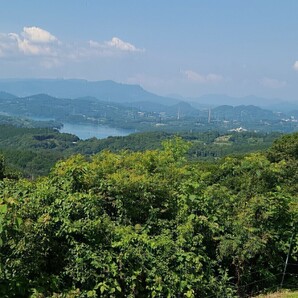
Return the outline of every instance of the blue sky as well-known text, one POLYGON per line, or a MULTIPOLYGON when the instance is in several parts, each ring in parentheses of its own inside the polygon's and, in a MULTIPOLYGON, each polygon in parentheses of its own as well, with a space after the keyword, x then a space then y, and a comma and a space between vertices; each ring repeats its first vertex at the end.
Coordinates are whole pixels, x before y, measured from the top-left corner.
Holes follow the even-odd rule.
POLYGON ((190 97, 195 97, 210 93, 217 93, 238 96, 254 95, 272 98, 279 98, 298 102, 298 5, 298 1, 256 0, 245 1, 233 0, 158 0, 34 0, 0 0, 0 78, 81 78, 91 80, 102 80, 111 79, 118 82, 139 84, 148 90, 162 95, 175 94, 190 97))

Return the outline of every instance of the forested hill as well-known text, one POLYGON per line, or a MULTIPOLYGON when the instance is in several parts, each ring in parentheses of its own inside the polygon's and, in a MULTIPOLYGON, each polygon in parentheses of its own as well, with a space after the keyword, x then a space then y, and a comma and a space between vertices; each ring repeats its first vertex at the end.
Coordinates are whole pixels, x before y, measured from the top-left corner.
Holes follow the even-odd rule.
POLYGON ((4 100, 3 99, 7 100, 11 100, 16 98, 18 97, 14 95, 6 92, 0 91, 0 100, 4 100))
POLYGON ((251 153, 241 157, 225 157, 216 164, 205 162, 188 162, 185 156, 190 144, 177 137, 163 142, 162 149, 139 152, 128 152, 114 153, 103 151, 88 158, 81 155, 76 155, 57 163, 48 176, 33 181, 13 179, 7 179, 3 161, 0 162, 0 297, 221 297, 250 297, 263 291, 279 288, 283 277, 283 287, 290 288, 298 285, 298 237, 296 228, 298 223, 298 203, 297 199, 298 183, 298 133, 278 138, 270 149, 263 153, 251 153), (288 265, 284 271, 286 257, 289 251, 288 265))
POLYGON ((0 95, 0 110, 1 114, 26 118, 53 119, 59 122, 66 123, 87 124, 97 126, 105 125, 113 127, 138 131, 170 131, 174 132, 189 131, 208 131, 212 130, 221 131, 228 131, 241 128, 251 131, 258 131, 269 132, 273 131, 288 132, 294 132, 298 130, 297 110, 286 113, 275 112, 251 105, 245 106, 244 105, 234 106, 223 105, 210 109, 205 108, 200 110, 188 103, 184 102, 167 102, 158 97, 154 99, 147 99, 142 95, 135 94, 135 98, 127 102, 124 94, 120 101, 108 95, 99 97, 86 96, 77 98, 61 97, 56 97, 43 93, 35 94, 23 97, 14 97, 13 95, 1 92, 0 95))
MULTIPOLYGON (((110 137, 106 139, 99 140, 95 138, 84 141, 73 135, 61 133, 50 128, 39 128, 17 127, 6 125, 0 125, 0 151, 5 157, 8 170, 14 175, 18 173, 23 176, 35 178, 39 176, 48 174, 50 170, 59 159, 63 159, 71 155, 79 153, 86 155, 92 155, 104 150, 115 152, 123 150, 136 151, 142 151, 150 149, 160 149, 162 141, 172 138, 176 134, 172 133, 160 132, 137 133, 124 137, 110 137)), ((191 160, 215 160, 229 154, 241 154, 258 150, 263 150, 269 147, 272 143, 281 134, 277 133, 263 134, 265 133, 240 132, 218 133, 219 132, 185 133, 178 134, 185 140, 191 142, 191 146, 187 153, 187 157, 191 160)), ((29 124, 21 122, 20 124, 29 124)))

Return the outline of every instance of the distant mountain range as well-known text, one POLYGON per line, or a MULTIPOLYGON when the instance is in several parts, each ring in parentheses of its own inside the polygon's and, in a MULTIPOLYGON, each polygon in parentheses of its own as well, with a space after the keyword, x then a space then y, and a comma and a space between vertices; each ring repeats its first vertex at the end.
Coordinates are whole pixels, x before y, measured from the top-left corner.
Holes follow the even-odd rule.
POLYGON ((228 119, 250 121, 265 119, 280 119, 293 116, 297 119, 298 111, 298 103, 287 103, 277 99, 269 99, 258 97, 252 95, 238 98, 225 95, 215 94, 206 95, 196 98, 185 98, 182 102, 182 97, 176 98, 161 96, 148 92, 138 85, 123 84, 112 81, 98 81, 51 79, 1 79, 0 84, 0 103, 2 112, 26 116, 25 115, 61 118, 66 116, 83 115, 90 117, 121 118, 132 113, 136 114, 140 112, 165 114, 170 117, 208 117, 208 110, 212 109, 212 118, 224 120, 228 119))
POLYGON ((234 121, 249 122, 254 122, 264 120, 277 120, 283 117, 286 117, 286 115, 274 113, 273 111, 264 109, 253 105, 244 106, 246 105, 233 106, 227 105, 223 105, 213 108, 211 111, 211 118, 218 120, 229 120, 233 119, 234 121))
POLYGON ((2 79, 0 82, 0 98, 4 96, 11 96, 26 97, 35 94, 47 94, 54 97, 61 98, 66 98, 93 97, 106 102, 113 102, 125 104, 133 104, 131 105, 138 108, 142 107, 151 110, 160 110, 157 105, 162 105, 171 106, 177 104, 182 101, 187 102, 197 109, 210 108, 223 105, 239 106, 240 105, 254 105, 275 111, 286 112, 293 110, 298 110, 298 102, 286 102, 277 98, 270 99, 251 95, 243 97, 234 97, 222 94, 209 94, 194 98, 186 98, 178 95, 160 96, 145 90, 140 85, 134 85, 118 83, 110 80, 102 81, 91 81, 76 79, 2 79))
POLYGON ((6 99, 4 100, 10 100, 15 98, 18 97, 14 95, 6 92, 0 91, 0 100, 6 99))
POLYGON ((130 102, 137 102, 141 101, 144 102, 161 103, 165 105, 171 105, 179 102, 180 100, 161 96, 148 92, 138 85, 133 85, 117 83, 113 81, 93 81, 82 80, 46 79, 36 79, 16 80, 13 79, 9 80, 0 80, 0 91, 11 93, 21 97, 31 96, 33 94, 47 94, 54 97, 63 98, 94 97, 100 100, 108 102, 110 101, 119 103, 130 102))
MULTIPOLYGON (((197 108, 210 107, 214 107, 224 105, 236 106, 243 105, 253 105, 268 109, 275 111, 286 112, 293 110, 298 109, 298 103, 291 102, 287 102, 277 98, 270 99, 251 95, 243 97, 234 97, 222 94, 209 94, 194 98, 185 98, 184 101, 190 102, 193 106, 197 108)), ((181 100, 181 97, 178 98, 181 100)))
POLYGON ((241 105, 237 106, 227 105, 221 105, 216 107, 199 109, 188 103, 183 101, 169 105, 147 101, 133 102, 125 102, 121 103, 112 101, 105 101, 89 96, 82 97, 73 99, 69 98, 60 98, 44 94, 39 94, 23 97, 19 97, 7 92, 0 92, 0 112, 10 115, 16 115, 24 117, 41 117, 58 120, 69 119, 80 116, 80 117, 92 119, 127 119, 135 119, 146 112, 147 117, 153 116, 166 118, 171 117, 181 119, 186 117, 199 118, 210 118, 217 121, 232 120, 250 122, 264 120, 274 120, 291 117, 291 115, 297 115, 297 111, 292 111, 292 113, 279 113, 252 105, 241 105))
MULTIPOLYGON (((170 131, 203 131, 212 129, 219 130, 229 130, 244 127, 247 129, 257 131, 278 131, 289 132, 298 130, 298 109, 287 113, 277 112, 252 105, 222 105, 210 108, 210 105, 200 109, 187 102, 173 100, 171 105, 165 105, 163 101, 155 102, 158 97, 154 95, 143 101, 128 101, 127 93, 123 98, 126 99, 120 102, 121 97, 117 100, 102 100, 92 96, 87 96, 75 98, 57 97, 46 94, 38 94, 22 97, 4 91, 0 93, 0 114, 8 116, 15 116, 26 118, 52 120, 61 123, 87 123, 97 125, 107 125, 113 127, 131 129, 141 131, 147 131, 159 129, 170 131)), ((150 94, 145 91, 140 93, 147 95, 150 94)), ((133 100, 141 99, 134 96, 133 100)))

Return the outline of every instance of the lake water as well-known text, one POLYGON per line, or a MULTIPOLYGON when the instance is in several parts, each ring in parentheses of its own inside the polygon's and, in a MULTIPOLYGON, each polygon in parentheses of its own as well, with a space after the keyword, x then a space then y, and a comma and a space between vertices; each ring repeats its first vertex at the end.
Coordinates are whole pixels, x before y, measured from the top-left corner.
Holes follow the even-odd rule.
POLYGON ((73 134, 77 136, 81 139, 83 140, 88 139, 94 137, 101 139, 106 138, 110 136, 125 136, 130 134, 134 132, 135 131, 125 129, 115 128, 110 127, 102 125, 77 124, 65 123, 63 123, 63 127, 59 130, 62 133, 69 133, 73 134))
MULTIPOLYGON (((73 134, 77 136, 81 139, 84 140, 95 137, 99 139, 108 138, 106 137, 113 136, 125 136, 130 134, 136 132, 135 130, 123 129, 119 128, 115 128, 104 125, 81 124, 64 123, 62 122, 63 126, 59 131, 62 133, 68 133, 73 134)), ((31 119, 37 121, 47 121, 56 120, 52 118, 38 117, 28 117, 31 119)))

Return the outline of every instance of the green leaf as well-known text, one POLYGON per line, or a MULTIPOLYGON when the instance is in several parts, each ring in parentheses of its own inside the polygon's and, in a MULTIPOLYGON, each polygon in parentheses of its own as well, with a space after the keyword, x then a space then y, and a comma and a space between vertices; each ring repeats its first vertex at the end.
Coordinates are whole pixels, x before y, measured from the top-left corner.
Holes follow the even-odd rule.
POLYGON ((93 289, 92 291, 88 291, 87 293, 87 297, 92 298, 90 297, 95 297, 96 295, 95 291, 93 289))
POLYGON ((100 292, 103 293, 104 293, 106 289, 106 285, 104 283, 100 288, 100 292))
POLYGON ((3 214, 7 213, 7 205, 5 204, 1 205, 0 206, 0 213, 4 213, 3 214))
POLYGON ((19 217, 17 217, 16 220, 17 227, 20 227, 23 222, 23 220, 19 217))

